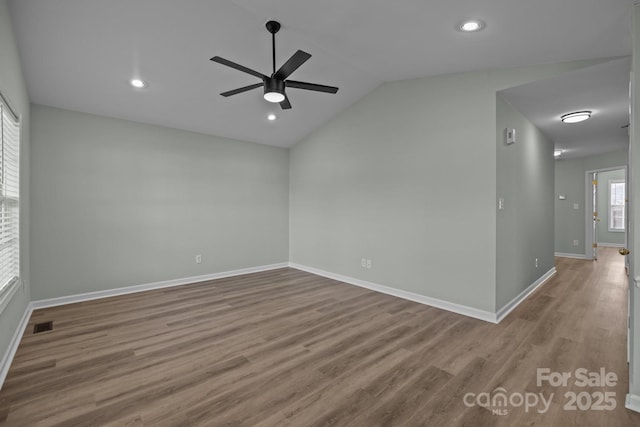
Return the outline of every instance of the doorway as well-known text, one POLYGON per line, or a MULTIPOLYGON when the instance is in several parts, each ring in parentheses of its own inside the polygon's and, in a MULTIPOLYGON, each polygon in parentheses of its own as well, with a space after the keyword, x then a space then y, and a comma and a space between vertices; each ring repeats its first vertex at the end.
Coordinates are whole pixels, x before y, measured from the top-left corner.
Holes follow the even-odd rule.
POLYGON ((598 260, 598 247, 626 248, 627 244, 626 238, 627 208, 627 185, 627 166, 622 166, 586 171, 586 207, 585 254, 594 260, 598 260))

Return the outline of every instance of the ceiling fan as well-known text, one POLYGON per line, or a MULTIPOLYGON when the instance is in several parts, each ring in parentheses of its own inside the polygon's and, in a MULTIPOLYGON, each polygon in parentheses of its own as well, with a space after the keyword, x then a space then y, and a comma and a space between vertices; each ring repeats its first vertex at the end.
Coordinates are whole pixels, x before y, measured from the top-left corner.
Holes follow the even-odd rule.
POLYGON ((267 29, 272 36, 272 45, 273 73, 269 76, 243 66, 218 56, 215 56, 210 60, 260 78, 262 82, 221 93, 222 96, 227 97, 261 87, 264 87, 264 99, 273 103, 279 103, 282 109, 291 109, 291 104, 285 92, 285 88, 294 88, 335 94, 339 89, 336 87, 323 85, 312 83, 296 81, 286 79, 312 56, 309 53, 299 50, 295 53, 276 71, 275 35, 281 28, 280 23, 273 21, 269 21, 265 24, 267 29))

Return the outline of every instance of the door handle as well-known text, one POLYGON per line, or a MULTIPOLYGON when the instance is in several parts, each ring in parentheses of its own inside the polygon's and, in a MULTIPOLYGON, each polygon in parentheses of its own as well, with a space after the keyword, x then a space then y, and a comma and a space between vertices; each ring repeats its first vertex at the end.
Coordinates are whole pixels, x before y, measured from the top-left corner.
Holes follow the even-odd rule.
POLYGON ((618 251, 621 255, 625 256, 629 254, 631 252, 626 248, 622 248, 618 251))

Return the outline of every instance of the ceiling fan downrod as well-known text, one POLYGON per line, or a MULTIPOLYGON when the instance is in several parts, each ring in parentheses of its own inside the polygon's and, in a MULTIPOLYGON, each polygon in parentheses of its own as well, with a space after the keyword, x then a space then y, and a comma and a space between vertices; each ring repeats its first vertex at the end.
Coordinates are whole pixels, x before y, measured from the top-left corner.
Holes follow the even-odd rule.
POLYGON ((271 33, 272 37, 272 58, 273 68, 272 77, 276 72, 276 55, 275 38, 275 34, 279 31, 281 27, 280 23, 276 21, 271 20, 266 23, 267 30, 271 33))

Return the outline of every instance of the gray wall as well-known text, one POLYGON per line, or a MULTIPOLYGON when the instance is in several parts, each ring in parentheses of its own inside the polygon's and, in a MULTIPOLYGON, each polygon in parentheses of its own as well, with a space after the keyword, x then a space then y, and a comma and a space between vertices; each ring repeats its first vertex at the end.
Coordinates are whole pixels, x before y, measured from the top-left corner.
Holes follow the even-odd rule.
POLYGON ((598 173, 597 202, 597 211, 601 220, 598 224, 597 236, 597 240, 600 245, 606 245, 623 246, 625 242, 625 232, 611 232, 608 227, 610 219, 608 206, 609 194, 609 180, 625 180, 625 169, 619 169, 610 171, 598 173))
POLYGON ((585 198, 586 194, 585 181, 585 173, 589 170, 595 170, 627 165, 628 159, 628 150, 620 150, 601 155, 574 159, 558 159, 555 163, 555 253, 585 256, 585 235, 586 223, 585 198), (573 246, 573 240, 579 240, 579 246, 573 246), (566 196, 566 200, 558 200, 561 194, 566 196), (573 204, 578 204, 578 209, 574 209, 573 204))
POLYGON ((385 83, 333 120, 293 147, 291 154, 290 239, 290 260, 295 263, 495 313, 496 300, 496 91, 592 64, 588 61, 549 66, 447 75, 385 83), (366 270, 360 266, 361 257, 371 259, 374 267, 366 270))
POLYGON ((504 199, 504 208, 497 213, 497 247, 496 306, 498 311, 554 267, 554 224, 553 220, 554 200, 553 196, 554 182, 554 159, 553 154, 554 144, 541 131, 505 100, 497 96, 496 130, 497 136, 497 197, 504 199), (504 128, 515 128, 517 137, 516 143, 510 145, 505 145, 504 128))
POLYGON ((21 162, 20 191, 21 198, 20 239, 22 288, 15 293, 8 305, 0 314, 0 360, 6 351, 30 300, 29 275, 30 268, 29 249, 29 166, 30 144, 29 130, 30 116, 28 96, 22 74, 19 57, 13 34, 8 8, 5 0, 0 0, 0 90, 18 113, 21 117, 21 162))
POLYGON ((35 300, 190 277, 288 261, 288 150, 41 106, 32 106, 32 230, 32 292, 35 300), (195 264, 195 254, 202 254, 202 264, 195 264))
POLYGON ((486 88, 487 74, 466 74, 384 84, 319 131, 295 146, 291 153, 291 262, 489 311, 494 309, 495 227, 494 198, 495 150, 486 137, 494 131, 494 107, 486 88), (360 261, 364 257, 372 260, 372 269, 362 269, 360 261), (458 123, 460 116, 471 121, 462 127, 458 123))
POLYGON ((386 83, 310 137, 295 146, 291 153, 291 261, 300 264, 492 312, 494 305, 493 275, 495 267, 494 228, 489 225, 495 222, 494 204, 495 188, 485 183, 495 181, 495 151, 485 138, 493 130, 494 112, 492 107, 476 109, 478 105, 493 105, 485 89, 487 76, 480 73, 386 83), (362 257, 373 260, 372 270, 363 269, 359 263, 362 257), (462 127, 458 122, 461 116, 474 121, 462 127))

